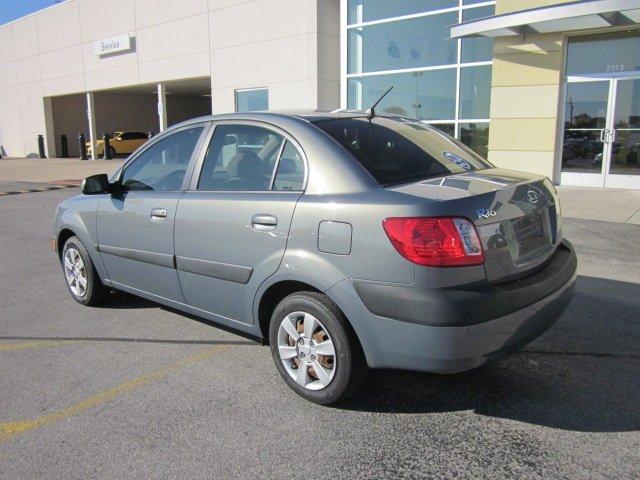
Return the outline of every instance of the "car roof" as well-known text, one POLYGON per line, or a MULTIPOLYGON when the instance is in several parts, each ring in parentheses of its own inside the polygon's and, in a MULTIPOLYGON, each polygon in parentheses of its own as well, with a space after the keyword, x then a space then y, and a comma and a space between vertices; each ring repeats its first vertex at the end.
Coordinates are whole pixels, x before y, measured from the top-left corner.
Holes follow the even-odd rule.
MULTIPOLYGON (((209 115, 190 119, 171 126, 170 129, 206 121, 234 120, 262 120, 266 121, 287 118, 297 118, 312 123, 316 123, 324 121, 353 118, 367 118, 367 113, 361 110, 335 110, 331 111, 315 110, 295 110, 290 110, 259 111, 239 113, 229 113, 209 115)), ((385 113, 375 115, 379 117, 400 121, 420 121, 411 118, 385 113)))

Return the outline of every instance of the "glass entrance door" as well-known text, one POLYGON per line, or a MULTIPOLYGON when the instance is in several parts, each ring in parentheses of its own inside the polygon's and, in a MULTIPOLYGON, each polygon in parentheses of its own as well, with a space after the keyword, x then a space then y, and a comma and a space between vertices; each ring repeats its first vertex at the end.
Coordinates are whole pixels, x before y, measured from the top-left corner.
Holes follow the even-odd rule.
POLYGON ((561 172, 561 184, 568 185, 623 188, 640 188, 640 77, 625 77, 614 78, 573 77, 566 83, 565 102, 565 112, 561 172))
POLYGON ((561 184, 592 186, 603 186, 602 173, 607 121, 608 102, 610 91, 610 80, 592 80, 586 79, 582 81, 572 81, 567 83, 565 97, 565 114, 562 159, 562 165, 561 184))
POLYGON ((605 186, 624 188, 640 188, 640 78, 624 79, 620 78, 612 82, 614 101, 610 130, 611 139, 610 144, 610 159, 605 180, 605 186))

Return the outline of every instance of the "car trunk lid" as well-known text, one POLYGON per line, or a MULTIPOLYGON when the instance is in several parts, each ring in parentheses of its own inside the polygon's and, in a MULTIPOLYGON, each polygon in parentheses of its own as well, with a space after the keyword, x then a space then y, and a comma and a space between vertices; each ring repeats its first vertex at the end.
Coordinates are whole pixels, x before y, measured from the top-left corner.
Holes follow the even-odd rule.
POLYGON ((451 215, 464 217, 473 221, 480 236, 484 250, 486 275, 489 282, 500 283, 516 279, 533 272, 552 257, 560 240, 560 213, 557 195, 549 180, 541 176, 501 169, 491 168, 425 180, 391 188, 396 191, 420 197, 444 202, 451 215))

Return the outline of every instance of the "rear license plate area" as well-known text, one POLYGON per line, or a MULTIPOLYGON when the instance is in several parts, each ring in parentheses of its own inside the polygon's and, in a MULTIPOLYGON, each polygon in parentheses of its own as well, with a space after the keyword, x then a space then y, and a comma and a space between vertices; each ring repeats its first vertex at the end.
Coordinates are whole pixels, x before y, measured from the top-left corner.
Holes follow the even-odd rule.
POLYGON ((547 225, 547 217, 546 213, 543 209, 539 209, 525 216, 512 220, 512 225, 518 245, 518 258, 522 258, 544 246, 550 244, 550 240, 547 225))

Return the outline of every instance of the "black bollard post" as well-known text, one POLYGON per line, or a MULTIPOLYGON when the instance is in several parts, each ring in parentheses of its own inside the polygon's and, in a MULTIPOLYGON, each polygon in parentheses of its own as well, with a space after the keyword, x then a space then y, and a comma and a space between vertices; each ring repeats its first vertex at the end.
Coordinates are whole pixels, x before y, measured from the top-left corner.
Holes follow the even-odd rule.
POLYGON ((44 144, 44 140, 43 135, 38 135, 37 139, 38 145, 39 157, 42 158, 46 158, 44 144))
POLYGON ((83 133, 80 133, 78 137, 80 155, 80 159, 82 160, 86 160, 88 159, 87 154, 87 150, 85 136, 83 133))
POLYGON ((110 150, 109 135, 108 133, 104 133, 103 138, 103 147, 104 145, 103 153, 103 159, 107 160, 112 158, 110 150))
POLYGON ((61 141, 61 158, 67 158, 69 157, 67 136, 63 134, 60 139, 61 141))

